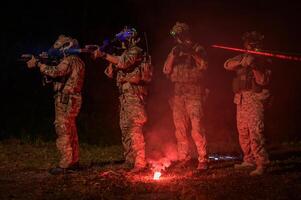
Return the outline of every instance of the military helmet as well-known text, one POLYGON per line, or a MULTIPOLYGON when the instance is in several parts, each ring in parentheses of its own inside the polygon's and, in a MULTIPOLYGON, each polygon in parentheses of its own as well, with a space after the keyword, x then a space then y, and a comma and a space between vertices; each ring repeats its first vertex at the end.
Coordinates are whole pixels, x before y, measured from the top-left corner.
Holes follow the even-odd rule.
POLYGON ((176 22, 176 23, 172 28, 170 31, 170 35, 174 37, 180 36, 180 37, 184 36, 188 36, 189 34, 190 29, 188 25, 186 23, 182 22, 176 22))
POLYGON ((245 32, 242 37, 243 42, 247 42, 253 44, 261 44, 264 38, 264 35, 259 32, 255 31, 248 31, 250 32, 245 32))
POLYGON ((79 48, 79 45, 77 40, 73 38, 63 35, 59 35, 58 39, 54 42, 53 46, 48 50, 48 56, 50 57, 57 58, 61 58, 65 56, 70 55, 70 52, 72 52, 67 50, 75 49, 79 48))
POLYGON ((128 41, 132 39, 134 39, 138 36, 138 32, 137 31, 135 28, 131 28, 126 26, 120 31, 122 32, 117 33, 115 36, 115 38, 121 41, 122 42, 128 41))
POLYGON ((77 40, 68 36, 62 35, 60 35, 53 45, 53 48, 57 49, 66 50, 72 48, 78 48, 79 45, 77 40))

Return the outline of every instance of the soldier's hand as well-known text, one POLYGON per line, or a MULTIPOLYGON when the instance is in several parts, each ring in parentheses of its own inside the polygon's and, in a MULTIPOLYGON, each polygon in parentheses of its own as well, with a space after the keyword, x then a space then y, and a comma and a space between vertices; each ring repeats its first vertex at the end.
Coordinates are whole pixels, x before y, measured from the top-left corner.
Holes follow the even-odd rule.
POLYGON ((127 80, 127 78, 123 76, 119 76, 121 77, 118 77, 118 82, 121 83, 125 83, 127 80))
POLYGON ((42 52, 39 56, 42 58, 47 59, 48 57, 48 53, 46 52, 42 52))
POLYGON ((33 55, 32 58, 28 61, 27 62, 27 67, 29 68, 33 68, 37 66, 38 61, 33 55))
POLYGON ((178 56, 179 55, 181 50, 179 46, 177 46, 173 47, 173 49, 171 51, 171 52, 174 56, 178 56))
POLYGON ((242 58, 241 63, 241 65, 244 67, 250 66, 254 60, 254 56, 247 54, 242 58))
POLYGON ((114 64, 110 63, 107 69, 107 71, 109 74, 113 74, 114 70, 113 65, 114 64))
POLYGON ((96 50, 92 53, 92 58, 94 59, 102 57, 104 57, 106 54, 98 49, 96 50))

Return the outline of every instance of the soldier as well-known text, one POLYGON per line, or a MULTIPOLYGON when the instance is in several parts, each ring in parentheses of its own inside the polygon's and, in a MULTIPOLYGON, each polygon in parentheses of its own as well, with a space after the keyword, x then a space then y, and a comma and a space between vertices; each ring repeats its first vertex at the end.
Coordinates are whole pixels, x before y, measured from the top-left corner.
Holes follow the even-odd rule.
POLYGON ((193 42, 191 39, 188 24, 177 22, 172 28, 170 33, 176 41, 176 46, 173 47, 167 58, 164 65, 163 72, 170 79, 174 86, 174 93, 170 102, 172 107, 174 124, 176 129, 175 134, 177 140, 177 144, 179 165, 185 166, 191 158, 189 154, 189 146, 187 134, 189 126, 191 125, 191 134, 197 148, 198 156, 198 165, 197 170, 203 171, 208 169, 208 162, 206 146, 206 138, 205 136, 203 104, 206 91, 203 82, 203 75, 208 66, 206 59, 204 48, 198 44, 193 42))
MULTIPOLYGON (((269 162, 268 156, 264 146, 264 138, 263 134, 264 128, 264 105, 268 100, 270 95, 268 87, 271 72, 267 67, 269 63, 267 60, 261 57, 250 54, 243 54, 227 60, 224 65, 225 69, 237 72, 236 73, 236 77, 233 81, 233 90, 235 94, 234 102, 237 106, 237 125, 239 136, 239 141, 244 155, 243 162, 240 164, 235 165, 235 169, 249 168, 257 166, 256 169, 251 172, 250 175, 254 176, 263 174, 269 162)), ((244 33, 243 38, 244 46, 246 50, 256 50, 261 47, 264 36, 256 31, 244 33)))
POLYGON ((85 66, 82 60, 77 55, 69 55, 63 51, 72 48, 77 48, 78 44, 77 40, 63 35, 60 35, 49 52, 59 55, 63 53, 63 57, 60 59, 60 63, 55 66, 51 66, 41 63, 34 57, 27 62, 28 68, 38 67, 41 73, 49 77, 53 78, 53 83, 55 94, 54 98, 55 100, 55 121, 54 123, 57 136, 56 144, 61 156, 59 164, 57 167, 50 169, 50 174, 60 174, 79 169, 79 148, 77 130, 75 121, 80 109, 82 101, 81 93, 84 77, 85 66))
POLYGON ((109 65, 105 70, 105 74, 110 78, 116 78, 117 84, 120 94, 119 98, 120 102, 120 126, 122 134, 122 143, 124 148, 125 166, 132 169, 131 172, 138 172, 143 170, 146 168, 145 149, 145 144, 143 132, 143 127, 147 120, 147 117, 145 109, 145 100, 147 93, 146 84, 151 80, 146 78, 150 72, 147 69, 146 63, 142 62, 142 49, 137 46, 139 39, 137 36, 137 31, 133 28, 129 28, 125 27, 116 37, 120 40, 124 49, 123 53, 119 56, 111 55, 98 50, 94 51, 94 58, 100 57, 108 61, 109 65))

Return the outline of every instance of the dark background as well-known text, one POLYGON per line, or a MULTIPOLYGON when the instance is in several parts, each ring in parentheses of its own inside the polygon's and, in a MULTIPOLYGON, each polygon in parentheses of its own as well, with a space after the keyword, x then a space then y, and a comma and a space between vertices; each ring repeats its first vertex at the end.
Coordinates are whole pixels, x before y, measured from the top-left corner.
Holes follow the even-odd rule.
MULTIPOLYGON (((60 34, 65 34, 77 38, 81 45, 95 43, 100 44, 105 37, 111 37, 122 29, 123 25, 130 25, 136 27, 139 32, 147 32, 153 62, 155 66, 155 76, 150 88, 150 96, 148 100, 149 121, 146 127, 146 135, 150 144, 156 145, 170 142, 174 142, 173 127, 168 101, 170 89, 169 83, 162 74, 163 63, 173 43, 169 35, 169 30, 176 21, 186 21, 190 26, 195 40, 203 44, 209 54, 209 67, 207 79, 207 86, 210 90, 210 96, 205 106, 206 114, 207 138, 212 149, 218 151, 222 149, 228 150, 237 144, 237 136, 235 122, 235 109, 231 87, 231 81, 233 74, 223 69, 223 64, 227 58, 235 56, 237 53, 209 47, 213 44, 220 44, 235 47, 241 47, 241 36, 245 31, 257 30, 265 34, 265 49, 295 53, 301 53, 300 38, 301 32, 300 28, 301 6, 297 1, 292 2, 262 1, 189 1, 163 1, 155 0, 151 1, 130 0, 126 1, 69 2, 42 1, 34 2, 19 2, 1 3, 1 42, 0 87, 1 91, 0 120, 0 139, 4 139, 14 137, 31 140, 39 139, 46 140, 54 140, 55 136, 53 125, 53 100, 51 88, 42 86, 41 77, 38 71, 27 69, 25 64, 17 61, 20 54, 25 53, 38 53, 49 48, 60 34)), ((109 80, 103 73, 106 64, 101 61, 94 62, 87 56, 83 56, 86 66, 86 77, 83 93, 84 101, 78 120, 78 124, 80 141, 100 145, 120 144, 120 132, 118 124, 118 95, 115 81, 109 80)), ((300 115, 301 111, 300 100, 301 62, 286 60, 273 59, 273 76, 272 89, 274 100, 272 107, 267 112, 266 135, 268 144, 283 142, 300 141, 301 121, 300 115)))

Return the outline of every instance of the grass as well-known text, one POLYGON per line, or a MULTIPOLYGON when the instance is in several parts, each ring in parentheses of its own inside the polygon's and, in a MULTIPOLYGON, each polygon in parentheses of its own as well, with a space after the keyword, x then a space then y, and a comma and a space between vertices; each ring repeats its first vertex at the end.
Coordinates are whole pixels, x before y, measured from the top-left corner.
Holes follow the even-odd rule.
MULTIPOLYGON (((54 142, 45 142, 41 141, 37 142, 29 142, 23 143, 17 140, 0 142, 0 168, 19 169, 28 169, 45 170, 51 167, 56 166, 59 161, 59 155, 54 142)), ((88 166, 94 163, 100 163, 113 162, 117 160, 122 160, 122 147, 120 146, 101 147, 96 145, 80 144, 80 161, 82 165, 88 166)))
POLYGON ((59 156, 56 149, 55 143, 39 141, 25 142, 18 140, 0 141, 0 199, 52 199, 165 199, 208 199, 212 200, 217 199, 301 199, 301 173, 299 169, 301 166, 301 149, 300 143, 296 144, 283 144, 277 147, 273 145, 273 151, 271 154, 273 161, 268 171, 268 173, 260 177, 249 177, 249 170, 234 170, 232 166, 237 161, 215 162, 212 163, 208 172, 201 174, 196 174, 192 173, 194 168, 188 168, 178 171, 164 171, 160 181, 152 181, 153 172, 148 172, 140 174, 131 174, 119 169, 114 162, 122 159, 122 150, 121 146, 111 146, 103 147, 95 145, 80 144, 81 164, 86 166, 85 170, 75 173, 63 175, 55 176, 48 174, 48 169, 58 163, 59 156))

